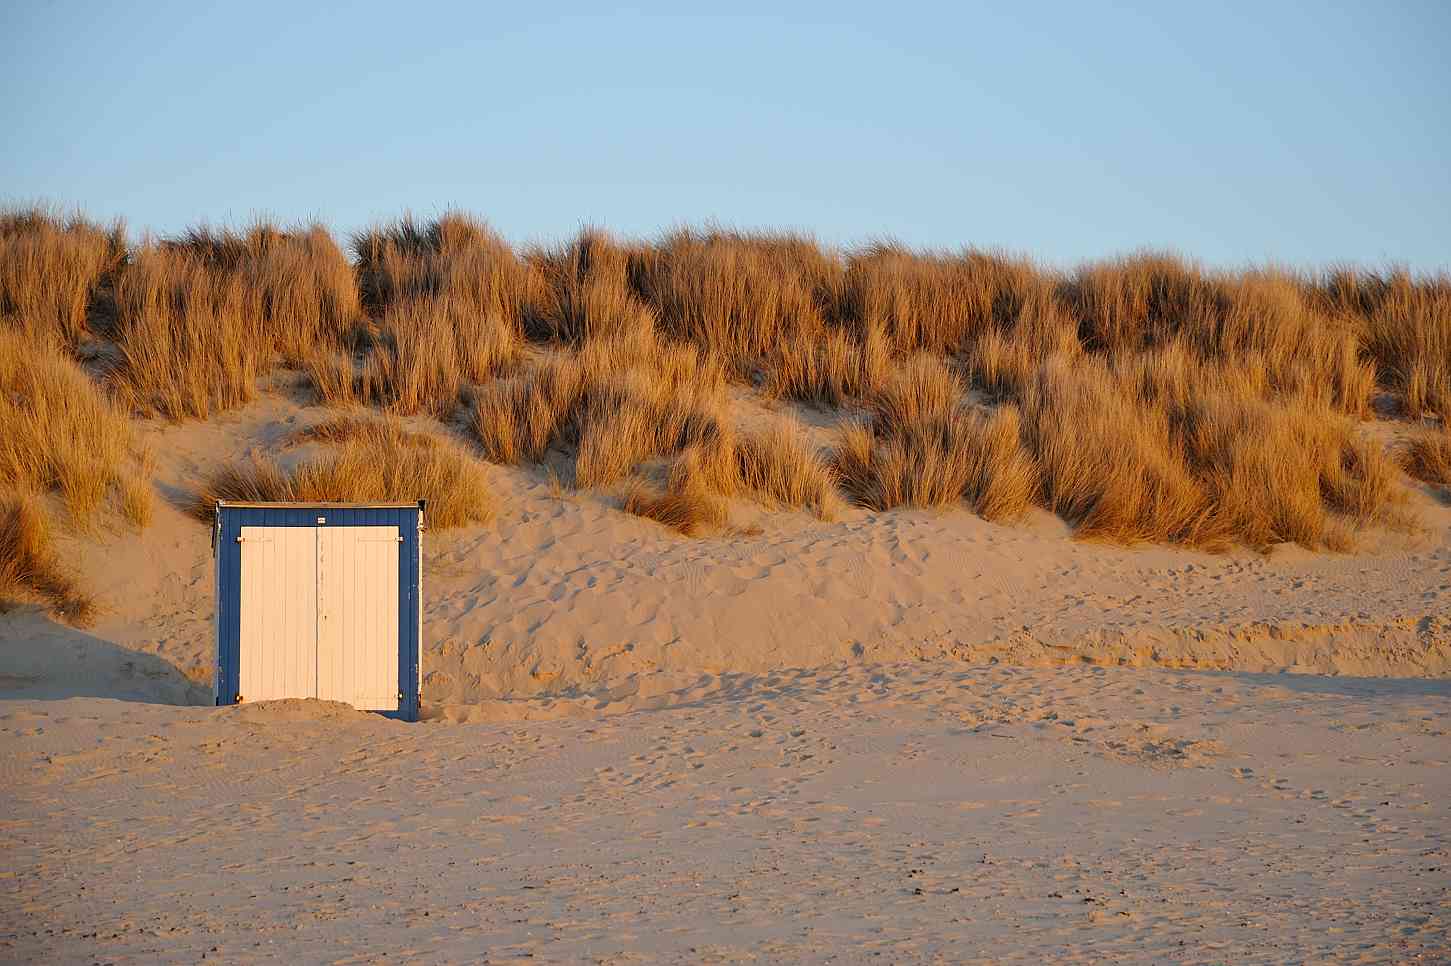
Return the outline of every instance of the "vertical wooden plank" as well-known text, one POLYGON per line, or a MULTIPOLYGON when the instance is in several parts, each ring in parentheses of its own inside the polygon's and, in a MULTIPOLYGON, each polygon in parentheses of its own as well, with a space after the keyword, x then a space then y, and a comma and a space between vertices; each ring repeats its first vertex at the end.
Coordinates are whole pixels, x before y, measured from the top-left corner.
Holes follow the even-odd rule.
POLYGON ((254 625, 261 614, 256 607, 257 596, 255 585, 262 562, 260 558, 262 551, 260 542, 255 546, 248 546, 245 535, 249 528, 243 527, 239 533, 239 578, 240 584, 239 611, 239 666, 238 680, 235 686, 244 699, 248 696, 242 684, 253 685, 257 680, 255 669, 256 656, 249 647, 242 644, 256 639, 261 631, 254 625))
MULTIPOLYGON (((253 586, 254 596, 249 609, 254 612, 258 633, 251 646, 256 673, 255 686, 242 689, 245 699, 258 700, 276 693, 278 682, 274 647, 278 646, 277 627, 278 604, 275 586, 277 569, 279 565, 277 549, 265 534, 270 533, 270 528, 257 531, 258 547, 253 586)), ((243 551, 250 551, 252 536, 243 534, 243 551)))
POLYGON ((398 706, 397 651, 397 567, 398 527, 392 526, 341 525, 330 529, 331 566, 320 584, 320 608, 334 626, 319 643, 334 654, 339 672, 320 681, 320 697, 344 701, 365 710, 396 710, 398 706))
POLYGON ((293 628, 295 597, 290 591, 292 580, 291 566, 294 555, 292 547, 291 528, 277 527, 272 552, 273 560, 268 572, 267 598, 271 632, 266 648, 271 670, 268 697, 285 697, 308 696, 288 686, 295 648, 291 646, 290 633, 293 628))
MULTIPOLYGON (((349 581, 346 589, 350 619, 348 699, 361 707, 368 707, 371 696, 368 692, 367 685, 371 656, 368 652, 368 643, 373 617, 365 583, 368 566, 366 555, 367 545, 364 541, 369 529, 365 524, 349 527, 349 581)), ((359 519, 366 521, 366 512, 359 512, 359 519)))
POLYGON ((286 570, 289 558, 286 545, 286 531, 282 528, 275 528, 277 543, 270 545, 266 569, 262 572, 264 592, 259 606, 266 617, 266 632, 260 652, 264 657, 267 672, 265 688, 258 695, 269 697, 286 695, 284 680, 286 656, 290 650, 283 635, 288 624, 287 613, 291 605, 290 597, 282 591, 287 582, 286 570))
POLYGON ((317 580, 316 576, 317 556, 315 529, 303 526, 248 527, 241 527, 241 597, 239 611, 240 692, 247 701, 294 697, 309 697, 317 695, 317 580))
POLYGON ((371 658, 367 690, 376 696, 380 710, 395 710, 399 708, 397 667, 398 635, 398 552, 399 528, 395 525, 369 528, 381 537, 369 541, 369 560, 367 592, 375 602, 375 630, 370 636, 371 658))
POLYGON ((299 667, 299 680, 305 681, 308 695, 314 697, 318 696, 317 663, 318 610, 318 585, 317 568, 319 529, 315 526, 309 528, 291 528, 307 536, 296 541, 298 573, 295 579, 300 612, 299 625, 296 630, 298 646, 296 650, 299 667))
POLYGON ((351 702, 356 698, 356 679, 361 656, 355 651, 360 627, 360 615, 357 610, 356 583, 357 562, 355 550, 355 526, 350 525, 345 532, 346 539, 340 548, 343 570, 336 590, 338 597, 338 609, 346 615, 342 661, 344 670, 339 682, 339 699, 351 702))
POLYGON ((338 579, 339 562, 336 545, 337 529, 330 524, 317 527, 318 583, 316 663, 317 667, 317 696, 325 699, 336 692, 339 669, 339 650, 340 616, 335 605, 336 595, 331 588, 338 579))
POLYGON ((286 528, 269 528, 275 535, 269 547, 268 563, 263 575, 264 596, 259 605, 266 616, 267 633, 261 652, 265 657, 267 672, 265 689, 261 695, 269 698, 287 696, 286 675, 289 655, 291 651, 286 638, 292 601, 291 596, 285 592, 288 582, 288 566, 290 559, 286 528))

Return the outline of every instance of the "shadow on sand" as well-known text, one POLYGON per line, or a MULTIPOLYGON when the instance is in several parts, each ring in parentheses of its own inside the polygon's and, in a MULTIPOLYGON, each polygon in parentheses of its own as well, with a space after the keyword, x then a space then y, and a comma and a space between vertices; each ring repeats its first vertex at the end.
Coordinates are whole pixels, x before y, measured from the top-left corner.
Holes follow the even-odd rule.
MULTIPOLYGON (((856 689, 890 691, 896 683, 907 684, 924 673, 932 674, 934 686, 974 688, 981 682, 985 668, 992 667, 994 674, 1052 675, 1057 672, 1073 675, 1141 675, 1184 679, 1203 685, 1218 679, 1242 686, 1277 688, 1297 693, 1341 695, 1359 697, 1426 697, 1451 698, 1451 679, 1361 677, 1290 673, 1260 673, 1208 670, 1123 668, 1109 667, 1022 668, 1000 665, 937 665, 927 672, 918 664, 886 665, 864 669, 843 665, 758 672, 729 672, 705 675, 688 685, 664 693, 658 706, 672 708, 704 707, 724 701, 745 706, 787 698, 801 698, 832 691, 848 680, 856 689)), ((605 709, 621 689, 609 697, 589 696, 596 711, 605 709)))
POLYGON ((0 699, 51 700, 79 697, 95 697, 150 703, 178 705, 211 705, 211 689, 190 680, 175 665, 156 655, 135 651, 78 629, 54 621, 38 607, 23 606, 0 616, 0 699))
POLYGON ((1255 673, 1210 671, 1206 672, 1188 672, 1228 677, 1240 682, 1282 688, 1293 692, 1311 694, 1334 694, 1359 697, 1394 696, 1427 696, 1451 698, 1451 679, 1435 678, 1335 676, 1297 673, 1255 673))

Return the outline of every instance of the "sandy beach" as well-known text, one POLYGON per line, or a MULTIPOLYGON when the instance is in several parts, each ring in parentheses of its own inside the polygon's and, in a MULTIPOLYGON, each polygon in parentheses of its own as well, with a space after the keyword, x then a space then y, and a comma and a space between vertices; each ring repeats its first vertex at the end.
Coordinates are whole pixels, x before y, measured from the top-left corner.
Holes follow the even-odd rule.
POLYGON ((915 662, 702 677, 662 710, 570 721, 403 725, 316 701, 201 710, 100 699, 0 702, 6 856, 4 958, 24 961, 541 962, 1442 962, 1451 941, 1451 773, 1447 773, 1451 686, 1441 682, 1094 668, 1026 669, 915 662))
MULTIPOLYGON (((1385 534, 1353 555, 1209 553, 1073 542, 1053 517, 1004 528, 963 513, 850 511, 829 525, 801 513, 760 514, 758 533, 692 541, 614 509, 607 494, 556 492, 538 469, 493 469, 508 508, 494 525, 430 535, 425 544, 424 722, 408 726, 319 701, 209 708, 211 559, 205 526, 167 502, 147 531, 71 538, 75 556, 108 605, 96 627, 78 631, 28 606, 0 619, 0 796, 4 811, 3 959, 56 962, 370 962, 379 960, 601 962, 1133 961, 1137 962, 1442 961, 1451 945, 1448 592, 1448 508, 1422 495, 1423 530, 1385 534)), ((315 418, 282 393, 206 423, 152 429, 159 492, 173 495, 238 445, 267 445, 315 418)))
POLYGON ((565 239, 510 238, 463 208, 363 222, 207 222, 155 234, 41 202, 0 207, 0 960, 43 963, 960 962, 1451 962, 1451 276, 1439 264, 1211 262, 1148 247, 1085 259, 685 222, 639 238, 584 223, 565 239))

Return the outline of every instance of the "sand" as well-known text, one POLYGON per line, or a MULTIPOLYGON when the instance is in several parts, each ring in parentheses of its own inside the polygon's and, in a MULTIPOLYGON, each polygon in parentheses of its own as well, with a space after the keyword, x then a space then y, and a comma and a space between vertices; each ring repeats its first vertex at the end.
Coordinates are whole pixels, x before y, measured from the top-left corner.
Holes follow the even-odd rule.
POLYGON ((918 662, 725 676, 686 694, 669 710, 550 722, 404 725, 315 701, 201 710, 97 699, 0 703, 6 878, 0 958, 56 962, 365 961, 721 962, 1118 961, 1168 962, 1443 961, 1451 950, 1451 690, 1442 682, 1095 668, 1026 669, 918 662))
POLYGON ((1451 912, 1447 858, 1451 693, 1451 509, 1428 487, 1410 491, 1420 530, 1371 534, 1352 555, 1313 554, 1291 547, 1222 555, 1077 542, 1047 513, 1008 528, 963 513, 848 511, 834 522, 737 503, 731 536, 692 541, 618 511, 611 493, 556 493, 543 469, 494 469, 503 511, 494 525, 426 535, 424 724, 407 726, 318 701, 208 709, 213 640, 209 530, 181 510, 196 478, 220 460, 275 442, 324 414, 283 391, 206 423, 147 427, 163 501, 149 530, 68 537, 66 550, 107 606, 97 626, 77 631, 28 606, 0 618, 0 805, 5 881, 0 890, 0 959, 60 961, 482 961, 926 961, 1059 959, 1216 962, 1446 959, 1451 912))

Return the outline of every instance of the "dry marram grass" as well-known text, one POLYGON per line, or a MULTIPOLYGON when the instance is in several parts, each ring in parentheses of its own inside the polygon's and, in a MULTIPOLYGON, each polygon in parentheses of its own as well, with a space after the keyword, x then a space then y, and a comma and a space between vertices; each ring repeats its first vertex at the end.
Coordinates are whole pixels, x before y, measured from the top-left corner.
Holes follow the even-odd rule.
MULTIPOLYGON (((849 420, 831 462, 851 497, 871 507, 967 505, 991 519, 1010 519, 1037 503, 1063 516, 1085 537, 1176 542, 1207 548, 1295 541, 1313 547, 1345 548, 1359 528, 1397 522, 1403 501, 1393 461, 1356 431, 1377 392, 1390 393, 1411 417, 1451 412, 1451 278, 1398 270, 1210 270, 1170 253, 1142 252, 1059 271, 995 251, 921 252, 888 241, 841 252, 796 234, 683 228, 649 241, 621 240, 593 227, 562 244, 515 250, 480 220, 455 211, 426 222, 407 217, 354 235, 351 264, 322 226, 285 230, 263 221, 241 231, 203 227, 128 251, 123 232, 39 207, 0 214, 0 312, 7 330, 90 355, 99 336, 119 401, 144 413, 199 418, 252 399, 259 379, 280 363, 303 367, 322 402, 449 418, 467 404, 473 433, 492 462, 538 461, 551 446, 573 453, 576 486, 606 486, 631 477, 645 461, 666 459, 676 480, 662 496, 704 492, 808 507, 827 515, 839 481, 788 432, 738 433, 726 398, 727 379, 769 395, 840 408, 849 420)), ((145 519, 143 490, 125 473, 109 485, 134 519, 145 519)), ((79 508, 95 502, 96 484, 76 470, 58 488, 79 508)), ((1413 443, 1406 467, 1434 474, 1436 443, 1413 443)))
POLYGON ((59 496, 76 526, 87 528, 101 509, 111 504, 135 525, 144 526, 151 516, 151 494, 143 458, 128 420, 99 390, 83 370, 52 342, 0 330, 0 488, 51 492, 59 496))
POLYGON ((89 333, 90 311, 100 289, 122 265, 126 252, 124 228, 119 222, 104 228, 80 216, 41 206, 0 210, 0 320, 32 337, 52 338, 73 346, 89 333))
POLYGON ((726 524, 727 512, 723 500, 708 489, 693 483, 683 485, 676 479, 664 490, 636 477, 627 487, 622 509, 627 513, 650 519, 691 538, 718 532, 726 524))
POLYGON ((957 411, 935 422, 894 430, 880 430, 870 422, 850 423, 843 428, 834 456, 836 469, 849 493, 861 504, 878 511, 902 506, 941 507, 965 503, 987 520, 1011 520, 1024 514, 1036 495, 1037 473, 1033 462, 1023 451, 1019 438, 1017 410, 1007 407, 990 415, 979 412, 957 411))
POLYGON ((690 347, 664 344, 645 330, 619 337, 590 339, 577 349, 550 352, 519 376, 485 385, 476 393, 472 425, 487 458, 500 464, 540 459, 552 444, 575 447, 575 484, 582 487, 604 486, 624 478, 645 459, 671 455, 693 445, 707 445, 727 431, 723 378, 718 367, 690 347))
POLYGON ((305 432, 304 438, 332 444, 331 451, 285 468, 272 458, 258 456, 225 465, 213 474, 195 498, 194 509, 200 517, 208 518, 218 500, 246 501, 363 502, 428 500, 428 525, 440 529, 490 521, 497 511, 484 468, 457 445, 433 435, 411 431, 392 420, 354 418, 330 421, 305 432))
POLYGON ((825 326, 822 309, 841 267, 810 238, 788 235, 685 229, 671 233, 634 256, 629 275, 646 302, 655 309, 662 331, 676 339, 688 341, 741 373, 782 345, 802 345, 816 342, 825 326))
POLYGON ((116 290, 116 340, 120 358, 116 376, 125 398, 138 409, 174 419, 197 418, 250 401, 255 395, 257 378, 281 360, 301 366, 329 347, 336 348, 360 320, 360 305, 353 270, 329 234, 318 225, 292 233, 261 222, 243 234, 204 227, 138 250, 118 279, 116 290))
POLYGON ((1408 473, 1418 479, 1428 483, 1451 486, 1451 423, 1444 423, 1439 426, 1427 426, 1419 428, 1411 437, 1404 455, 1403 464, 1408 473))
MULTIPOLYGON (((447 413, 461 401, 467 386, 488 380, 515 361, 521 351, 523 311, 538 283, 533 272, 484 222, 453 212, 422 226, 409 217, 356 234, 352 241, 365 302, 377 315, 367 335, 372 344, 356 388, 364 399, 399 413, 447 413)), ((309 369, 320 396, 331 403, 352 400, 354 384, 337 362, 314 360, 309 369)))
POLYGON ((835 471, 811 443, 800 426, 793 419, 776 419, 764 428, 740 436, 735 450, 740 489, 746 494, 769 502, 796 508, 810 509, 821 520, 831 520, 838 514, 841 502, 838 492, 835 471))
POLYGON ((1251 381, 1205 367, 1176 369, 1174 357, 1153 354, 1116 369, 1089 359, 1071 365, 1058 358, 1045 363, 1024 395, 1025 436, 1042 472, 1046 505, 1077 526, 1079 534, 1122 542, 1161 541, 1218 549, 1235 540, 1257 548, 1290 541, 1312 548, 1346 549, 1352 529, 1376 522, 1392 522, 1402 498, 1389 457, 1356 434, 1352 423, 1322 396, 1304 395, 1262 399, 1251 381))
POLYGON ((0 497, 0 611, 10 604, 28 600, 41 602, 56 616, 77 626, 87 626, 94 622, 97 606, 96 601, 79 587, 75 579, 62 565, 54 547, 52 532, 42 502, 34 495, 11 494, 0 497))
POLYGON ((624 337, 654 328, 655 313, 637 296, 629 281, 630 250, 602 229, 585 228, 568 244, 551 248, 534 248, 526 254, 526 260, 537 280, 524 314, 526 329, 533 338, 559 343, 578 344, 591 340, 624 337))

